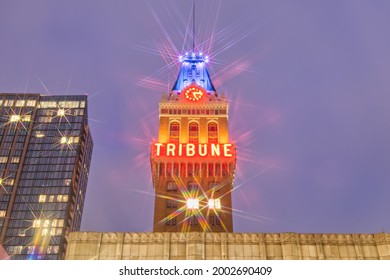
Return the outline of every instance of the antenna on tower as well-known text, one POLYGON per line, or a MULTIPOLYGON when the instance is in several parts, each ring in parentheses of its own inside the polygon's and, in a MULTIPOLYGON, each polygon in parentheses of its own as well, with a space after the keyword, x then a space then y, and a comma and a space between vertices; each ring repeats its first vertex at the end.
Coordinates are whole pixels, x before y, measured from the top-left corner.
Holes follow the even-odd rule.
POLYGON ((193 0, 192 15, 193 13, 193 35, 192 33, 193 41, 193 52, 195 52, 195 0, 193 0))

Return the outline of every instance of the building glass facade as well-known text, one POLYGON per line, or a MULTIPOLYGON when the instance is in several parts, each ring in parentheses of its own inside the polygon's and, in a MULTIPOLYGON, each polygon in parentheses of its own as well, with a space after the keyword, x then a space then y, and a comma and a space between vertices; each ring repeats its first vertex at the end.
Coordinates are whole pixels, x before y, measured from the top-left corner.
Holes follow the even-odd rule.
POLYGON ((37 94, 0 94, 0 242, 12 259, 63 259, 66 251, 66 235, 71 231, 78 231, 80 227, 86 190, 93 145, 88 125, 87 96, 45 96, 37 94))

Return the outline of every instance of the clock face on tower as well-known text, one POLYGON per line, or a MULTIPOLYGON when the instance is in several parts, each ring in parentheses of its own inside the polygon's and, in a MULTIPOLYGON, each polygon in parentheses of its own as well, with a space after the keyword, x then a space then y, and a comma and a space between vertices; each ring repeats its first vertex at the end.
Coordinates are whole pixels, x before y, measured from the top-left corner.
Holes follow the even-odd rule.
POLYGON ((185 98, 190 101, 194 102, 198 101, 202 99, 202 97, 206 95, 206 91, 202 88, 198 86, 195 84, 191 84, 191 85, 187 87, 183 90, 185 98))

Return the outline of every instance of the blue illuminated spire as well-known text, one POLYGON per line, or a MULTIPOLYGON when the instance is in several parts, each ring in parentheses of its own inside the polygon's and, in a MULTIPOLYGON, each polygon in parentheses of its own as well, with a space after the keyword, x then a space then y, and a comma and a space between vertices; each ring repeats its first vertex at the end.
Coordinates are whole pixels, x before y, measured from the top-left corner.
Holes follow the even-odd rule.
POLYGON ((193 52, 194 53, 187 53, 183 56, 179 56, 179 62, 182 63, 178 77, 171 91, 180 92, 184 88, 192 83, 195 83, 199 86, 203 88, 208 92, 215 92, 215 89, 210 78, 210 75, 207 69, 206 65, 210 59, 201 52, 197 53, 193 52))

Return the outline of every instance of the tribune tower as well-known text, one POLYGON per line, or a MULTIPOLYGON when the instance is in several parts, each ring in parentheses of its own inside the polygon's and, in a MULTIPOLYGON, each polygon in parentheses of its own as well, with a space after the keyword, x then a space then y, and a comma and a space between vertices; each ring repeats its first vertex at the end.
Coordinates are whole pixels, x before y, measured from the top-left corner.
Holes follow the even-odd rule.
POLYGON ((164 94, 159 104, 159 117, 160 123, 158 141, 152 144, 151 151, 151 158, 152 178, 155 191, 154 232, 180 231, 184 232, 191 231, 233 232, 232 217, 232 203, 231 194, 233 186, 236 158, 236 150, 234 144, 229 142, 228 125, 228 104, 224 95, 217 94, 207 69, 208 57, 201 52, 197 53, 193 52, 179 57, 181 65, 178 77, 172 89, 168 94, 164 94))

